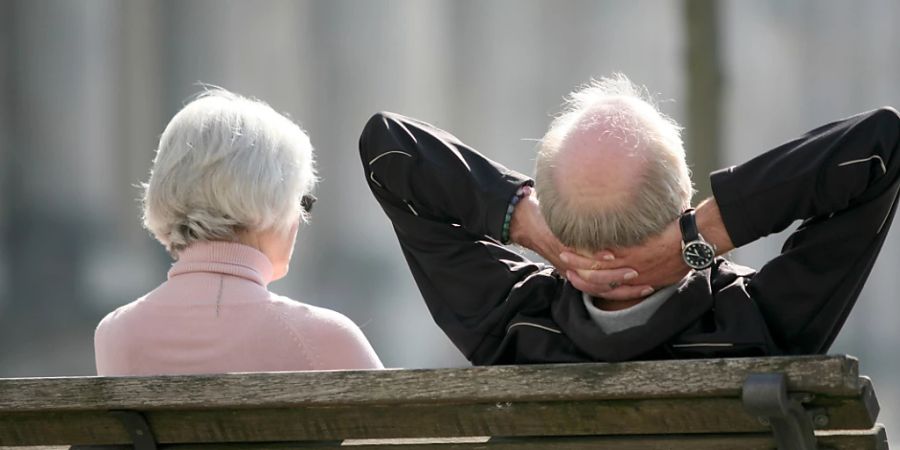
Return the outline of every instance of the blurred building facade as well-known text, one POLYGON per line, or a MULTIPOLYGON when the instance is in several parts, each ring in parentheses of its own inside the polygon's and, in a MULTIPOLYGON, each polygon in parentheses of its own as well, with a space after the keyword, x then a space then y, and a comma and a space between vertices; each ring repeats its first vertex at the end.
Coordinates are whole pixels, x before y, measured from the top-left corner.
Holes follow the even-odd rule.
MULTIPOLYGON (((591 78, 622 71, 656 95, 664 111, 683 122, 686 116, 685 23, 683 3, 668 1, 406 0, 234 1, 0 0, 0 291, 0 376, 93 374, 92 334, 94 325, 107 312, 144 294, 164 279, 170 259, 141 226, 137 184, 146 179, 157 139, 168 119, 206 82, 262 99, 299 122, 311 134, 322 179, 312 223, 301 230, 291 274, 271 288, 299 300, 340 310, 360 324, 387 366, 400 367, 450 366, 467 364, 429 318, 385 218, 364 184, 356 150, 358 134, 369 115, 383 108, 418 117, 448 129, 489 156, 531 174, 535 144, 568 91, 591 78)), ((718 19, 722 101, 720 162, 733 165, 826 121, 887 104, 900 107, 900 3, 896 0, 720 2, 718 19)), ((897 318, 900 314, 900 226, 895 224, 870 280, 833 351, 859 355, 863 372, 873 376, 883 404, 882 421, 900 434, 900 390, 897 318)), ((734 255, 741 264, 759 265, 779 250, 783 235, 760 241, 734 255)), ((709 184, 704 173, 694 173, 699 187, 709 184)))

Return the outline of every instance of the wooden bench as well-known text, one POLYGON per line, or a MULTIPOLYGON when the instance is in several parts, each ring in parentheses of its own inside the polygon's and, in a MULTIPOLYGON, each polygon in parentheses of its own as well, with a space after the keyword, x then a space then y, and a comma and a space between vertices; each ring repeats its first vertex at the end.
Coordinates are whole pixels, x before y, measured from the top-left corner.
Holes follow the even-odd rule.
POLYGON ((875 422, 879 408, 869 379, 859 376, 856 358, 845 356, 812 356, 808 357, 688 360, 607 364, 574 364, 414 370, 257 373, 189 376, 26 378, 0 380, 0 446, 44 446, 70 444, 119 444, 109 448, 164 449, 267 449, 348 447, 355 450, 388 449, 672 449, 887 449, 885 430, 875 422))

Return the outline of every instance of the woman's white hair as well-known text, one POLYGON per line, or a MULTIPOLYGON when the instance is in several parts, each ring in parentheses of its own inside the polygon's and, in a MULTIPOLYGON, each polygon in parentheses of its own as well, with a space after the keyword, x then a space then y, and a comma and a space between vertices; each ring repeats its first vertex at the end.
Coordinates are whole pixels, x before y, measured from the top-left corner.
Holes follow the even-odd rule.
POLYGON ((174 116, 162 133, 148 183, 143 184, 143 225, 174 255, 196 241, 235 241, 241 231, 269 231, 287 232, 298 218, 307 220, 300 204, 301 197, 311 191, 316 181, 311 143, 305 132, 296 124, 261 101, 249 99, 220 88, 213 88, 202 93, 174 116))
POLYGON ((637 87, 623 75, 617 74, 612 77, 595 80, 569 95, 563 111, 551 124, 549 129, 541 141, 536 163, 536 187, 543 215, 550 229, 563 244, 577 249, 596 250, 635 245, 660 232, 688 207, 694 192, 677 123, 660 112, 644 89, 637 87), (633 144, 635 152, 641 155, 646 163, 628 201, 590 210, 581 206, 585 203, 560 195, 557 181, 566 175, 556 173, 556 158, 567 137, 576 127, 593 126, 599 120, 591 115, 599 109, 604 110, 604 133, 608 137, 633 144))

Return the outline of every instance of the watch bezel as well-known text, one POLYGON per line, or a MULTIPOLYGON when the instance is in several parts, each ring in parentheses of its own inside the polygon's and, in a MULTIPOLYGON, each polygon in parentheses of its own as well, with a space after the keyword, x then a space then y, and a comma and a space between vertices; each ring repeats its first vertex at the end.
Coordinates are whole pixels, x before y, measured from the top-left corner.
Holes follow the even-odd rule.
POLYGON ((706 269, 711 266, 715 259, 715 246, 706 241, 701 236, 697 239, 686 243, 682 241, 682 259, 685 263, 687 265, 693 269, 698 270, 706 269), (701 245, 707 247, 712 255, 704 265, 698 265, 692 264, 685 255, 685 251, 692 245, 701 245))

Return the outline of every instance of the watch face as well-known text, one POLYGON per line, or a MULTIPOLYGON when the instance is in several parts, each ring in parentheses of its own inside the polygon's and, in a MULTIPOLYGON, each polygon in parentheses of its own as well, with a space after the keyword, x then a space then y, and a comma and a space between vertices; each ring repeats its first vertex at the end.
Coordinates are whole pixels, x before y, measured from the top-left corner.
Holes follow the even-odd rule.
POLYGON ((682 252, 683 259, 687 265, 695 269, 702 269, 710 266, 715 258, 714 250, 710 244, 702 241, 693 241, 693 242, 686 244, 682 252))

